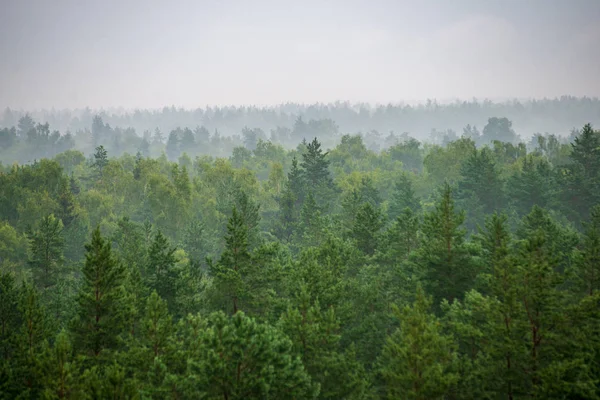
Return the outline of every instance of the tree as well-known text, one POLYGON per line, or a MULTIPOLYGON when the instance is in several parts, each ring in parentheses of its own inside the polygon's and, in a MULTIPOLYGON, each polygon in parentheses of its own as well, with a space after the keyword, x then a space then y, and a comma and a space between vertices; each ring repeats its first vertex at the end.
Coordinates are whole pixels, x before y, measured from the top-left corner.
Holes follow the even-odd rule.
POLYGON ((95 148, 94 159, 94 166, 97 170, 98 174, 101 176, 104 169, 108 163, 108 159, 107 152, 103 145, 101 145, 95 148))
POLYGON ((416 257, 416 262, 423 274, 427 291, 433 295, 434 303, 437 307, 442 299, 446 299, 450 302, 462 296, 471 286, 475 277, 473 267, 464 240, 466 231, 462 227, 465 217, 464 211, 456 211, 451 187, 447 182, 442 188, 434 210, 425 214, 421 229, 422 234, 421 239, 420 249, 416 257))
POLYGON ((377 247, 379 239, 379 232, 383 226, 383 222, 381 212, 373 206, 369 202, 365 202, 362 207, 358 210, 352 232, 352 237, 356 240, 358 248, 364 253, 369 256, 373 255, 377 247))
POLYGON ((506 118, 491 117, 483 129, 482 136, 482 140, 487 143, 490 143, 494 141, 506 142, 511 143, 515 143, 518 141, 518 137, 512 128, 512 122, 506 118))
POLYGON ((37 287, 45 291, 55 285, 60 276, 62 263, 64 262, 63 251, 65 244, 62 236, 63 228, 63 222, 55 217, 51 214, 41 219, 37 229, 28 235, 30 246, 30 254, 28 263, 32 269, 33 276, 37 287))
POLYGON ((18 330, 20 317, 19 302, 19 292, 15 282, 15 278, 13 274, 0 271, 0 366, 2 362, 6 362, 12 357, 15 350, 15 335, 18 330))
POLYGON ((364 368, 356 359, 352 349, 345 354, 340 347, 340 323, 332 305, 324 311, 317 300, 312 300, 305 284, 300 284, 300 290, 292 300, 293 305, 288 306, 287 310, 280 318, 278 326, 292 341, 294 354, 300 356, 307 372, 309 373, 313 381, 319 383, 321 387, 319 398, 326 399, 355 398, 362 398, 366 393, 368 385, 364 368))
POLYGON ((16 358, 13 362, 13 372, 15 372, 15 376, 21 378, 12 383, 21 386, 21 394, 25 394, 34 398, 38 396, 42 390, 42 386, 44 373, 42 362, 42 356, 44 349, 46 339, 50 333, 51 326, 36 289, 31 284, 24 282, 21 287, 19 302, 19 307, 21 318, 21 326, 18 333, 16 358))
POLYGON ((379 360, 380 372, 386 384, 386 391, 390 399, 443 399, 459 378, 452 370, 456 357, 455 345, 452 338, 442 332, 440 323, 434 315, 430 314, 431 299, 426 296, 423 290, 419 287, 417 291, 416 299, 412 306, 406 306, 402 309, 394 306, 394 313, 400 321, 400 328, 387 339, 379 360))
POLYGON ((459 183, 458 192, 461 198, 468 202, 474 202, 475 205, 480 205, 484 214, 489 214, 499 209, 503 206, 504 191, 503 190, 504 183, 501 179, 497 170, 489 149, 485 148, 479 150, 475 149, 461 167, 461 172, 462 178, 459 183))
POLYGON ((180 139, 177 130, 172 130, 169 134, 166 145, 166 152, 168 159, 174 161, 179 157, 180 153, 179 143, 180 139))
POLYGON ((48 350, 45 359, 44 393, 43 391, 44 398, 53 399, 69 399, 77 393, 77 367, 74 358, 73 350, 68 333, 62 329, 56 338, 53 348, 48 350))
POLYGON ((83 276, 78 298, 78 313, 73 329, 75 344, 80 353, 97 359, 106 353, 117 348, 119 335, 123 333, 126 307, 123 283, 127 277, 124 267, 115 258, 112 252, 110 243, 101 236, 98 226, 92 233, 91 242, 86 245, 85 263, 82 272, 83 276))
POLYGON ((197 356, 189 361, 191 377, 195 388, 209 398, 222 398, 231 400, 272 398, 281 399, 315 399, 319 386, 312 384, 299 358, 292 353, 292 345, 289 339, 276 329, 266 324, 261 324, 248 317, 241 311, 230 317, 222 313, 215 313, 209 316, 208 327, 198 336, 201 344, 197 356))
POLYGON ((386 253, 383 258, 393 264, 399 263, 407 260, 412 251, 418 249, 418 233, 420 225, 419 216, 410 208, 406 207, 387 230, 384 236, 386 253))
POLYGON ((35 129, 35 122, 31 116, 27 113, 25 115, 21 117, 18 121, 18 135, 22 138, 26 136, 30 131, 35 129))
POLYGON ((304 171, 304 177, 306 181, 311 187, 316 188, 324 186, 331 186, 333 182, 330 176, 329 169, 329 162, 326 158, 328 152, 323 153, 321 149, 321 144, 315 137, 314 140, 307 144, 307 152, 302 154, 303 159, 301 166, 304 171))
POLYGON ((177 293, 177 288, 178 272, 175 266, 177 260, 174 254, 177 249, 170 246, 168 239, 158 230, 153 240, 148 249, 147 264, 145 269, 147 285, 151 290, 156 290, 159 296, 168 302, 170 310, 173 310, 177 293))
POLYGON ((591 212, 591 218, 589 222, 584 225, 585 230, 574 266, 574 270, 577 284, 583 293, 592 296, 600 290, 600 205, 593 208, 591 212))
POLYGON ((300 210, 304 200, 305 194, 305 184, 303 172, 298 166, 297 158, 292 158, 292 165, 282 195, 278 198, 279 208, 279 220, 277 228, 278 237, 289 240, 295 229, 298 221, 300 210))
POLYGON ((523 160, 522 169, 509 179, 507 192, 510 193, 510 198, 520 214, 524 214, 530 211, 534 205, 545 208, 553 204, 556 196, 556 184, 553 171, 547 160, 537 158, 532 155, 527 155, 523 160))
POLYGON ((223 304, 224 308, 235 314, 241 309, 248 296, 253 295, 247 291, 246 280, 251 273, 253 267, 249 250, 248 237, 248 228, 242 216, 234 205, 227 227, 227 234, 225 238, 225 249, 217 263, 211 266, 211 273, 214 278, 214 284, 220 297, 228 303, 227 305, 223 304))
POLYGON ((569 205, 579 218, 584 219, 588 217, 590 209, 596 204, 600 203, 600 155, 600 133, 593 130, 590 124, 586 124, 579 135, 573 140, 571 157, 572 163, 563 169, 562 179, 561 183, 563 188, 563 201, 569 205))
POLYGON ((406 208, 408 208, 417 214, 421 209, 420 199, 417 197, 413 188, 413 182, 407 175, 403 173, 394 184, 394 188, 388 209, 388 216, 390 220, 394 220, 403 213, 406 208))

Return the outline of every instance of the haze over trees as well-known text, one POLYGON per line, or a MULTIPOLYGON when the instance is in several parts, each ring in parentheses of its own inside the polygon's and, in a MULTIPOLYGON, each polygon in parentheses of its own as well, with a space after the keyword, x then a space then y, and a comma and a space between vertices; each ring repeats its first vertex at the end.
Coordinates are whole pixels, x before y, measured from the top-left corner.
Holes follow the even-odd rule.
MULTIPOLYGON (((425 399, 599 398, 600 344, 600 131, 585 121, 556 135, 523 131, 505 115, 467 122, 460 130, 441 128, 422 140, 407 133, 376 131, 386 118, 374 112, 355 120, 357 134, 347 133, 333 116, 349 108, 339 104, 326 113, 300 117, 269 129, 246 124, 232 135, 216 129, 208 117, 202 125, 189 124, 184 111, 176 128, 150 127, 141 135, 98 114, 79 132, 64 135, 29 115, 20 116, 0 134, 0 398, 347 399, 402 398, 425 399)), ((427 107, 410 109, 406 115, 456 112, 461 106, 451 105, 433 111, 427 107)), ((553 104, 587 104, 588 100, 562 99, 553 104)), ((251 118, 267 110, 235 111, 251 118)))

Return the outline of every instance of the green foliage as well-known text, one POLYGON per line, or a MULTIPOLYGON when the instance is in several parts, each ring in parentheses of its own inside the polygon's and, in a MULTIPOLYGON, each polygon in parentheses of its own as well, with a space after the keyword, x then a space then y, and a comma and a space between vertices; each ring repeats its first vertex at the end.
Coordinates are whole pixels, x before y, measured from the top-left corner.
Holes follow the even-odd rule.
POLYGON ((460 298, 471 286, 475 277, 475 273, 465 241, 466 230, 462 227, 465 217, 465 212, 456 210, 451 187, 447 182, 442 188, 434 209, 424 215, 421 231, 421 242, 419 251, 416 255, 415 262, 421 270, 427 291, 433 295, 434 303, 436 307, 443 298, 451 302, 455 299, 460 298))
MULTIPOLYGON (((233 131, 208 131, 224 114, 218 108, 202 115, 207 127, 171 129, 166 145, 160 130, 138 136, 133 129, 114 128, 97 116, 88 130, 63 137, 29 118, 22 118, 18 127, 0 130, 0 155, 3 161, 22 151, 37 157, 49 157, 73 141, 93 157, 72 149, 27 165, 0 165, 0 399, 84 399, 311 398, 336 399, 406 398, 441 399, 599 398, 600 355, 600 237, 598 133, 588 125, 568 138, 536 134, 529 144, 519 143, 508 119, 490 118, 482 136, 470 125, 459 140, 452 129, 432 130, 434 144, 418 142, 406 133, 340 135, 334 121, 297 118, 292 128, 275 127, 269 140, 260 128, 243 127, 253 110, 248 108, 233 131)), ((362 108, 357 113, 375 120, 382 116, 362 108)), ((402 109, 403 119, 414 111, 402 109)))
POLYGON ((95 228, 92 234, 91 242, 86 245, 86 259, 82 270, 83 278, 78 296, 78 307, 77 318, 74 324, 73 331, 76 347, 81 354, 96 358, 106 355, 103 353, 118 349, 119 335, 123 332, 126 310, 124 284, 126 277, 125 268, 115 259, 109 242, 101 236, 99 228, 95 228))
POLYGON ((417 292, 416 299, 412 306, 406 306, 402 308, 394 307, 394 313, 400 321, 400 328, 389 336, 384 346, 380 360, 380 372, 386 384, 386 390, 388 398, 393 399, 399 398, 408 399, 442 399, 448 394, 451 388, 458 380, 458 375, 452 371, 456 358, 455 345, 452 338, 442 332, 440 322, 430 312, 431 301, 419 287, 417 292))
POLYGON ((212 314, 209 318, 207 327, 198 338, 200 345, 197 356, 189 360, 189 369, 195 388, 207 398, 250 399, 275 398, 280 399, 296 399, 315 398, 319 387, 312 383, 299 358, 293 355, 291 342, 287 337, 271 326, 259 323, 240 312, 230 317, 222 313, 212 314))
POLYGON ((32 274, 38 288, 45 291, 55 285, 60 277, 61 267, 63 259, 64 240, 62 236, 63 228, 63 222, 55 217, 51 214, 41 220, 36 230, 29 235, 30 247, 30 253, 29 264, 32 270, 32 274))

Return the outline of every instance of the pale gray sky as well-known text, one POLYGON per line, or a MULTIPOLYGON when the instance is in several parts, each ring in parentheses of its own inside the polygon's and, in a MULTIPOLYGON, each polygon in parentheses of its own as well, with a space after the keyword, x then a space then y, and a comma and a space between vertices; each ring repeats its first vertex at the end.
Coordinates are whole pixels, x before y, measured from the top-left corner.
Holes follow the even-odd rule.
POLYGON ((325 102, 344 100, 378 103, 458 98, 489 98, 600 95, 600 0, 387 0, 294 1, 258 0, 171 1, 129 0, 0 0, 0 107, 26 108, 123 107, 155 108, 170 105, 189 107, 230 104, 270 105, 285 102, 325 102))

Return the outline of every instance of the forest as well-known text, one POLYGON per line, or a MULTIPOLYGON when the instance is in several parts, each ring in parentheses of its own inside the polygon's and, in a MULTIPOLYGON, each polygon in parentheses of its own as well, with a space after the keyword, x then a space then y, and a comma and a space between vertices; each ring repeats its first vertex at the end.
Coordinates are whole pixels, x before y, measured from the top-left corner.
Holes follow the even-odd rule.
POLYGON ((127 120, 104 114, 91 115, 79 126, 33 115, 5 111, 0 137, 0 399, 600 399, 600 133, 592 124, 597 115, 598 100, 563 99, 522 105, 487 105, 401 107, 349 112, 343 119, 344 106, 314 108, 323 112, 269 111, 240 112, 253 118, 216 126, 204 110, 196 120, 192 111, 160 118, 149 112, 137 112, 127 120), (557 119, 569 115, 554 132, 534 127, 540 109, 557 119), (395 125, 415 133, 417 121, 428 121, 432 114, 439 116, 421 136, 390 128, 395 125), (478 116, 458 130, 460 107, 475 109, 478 116))

